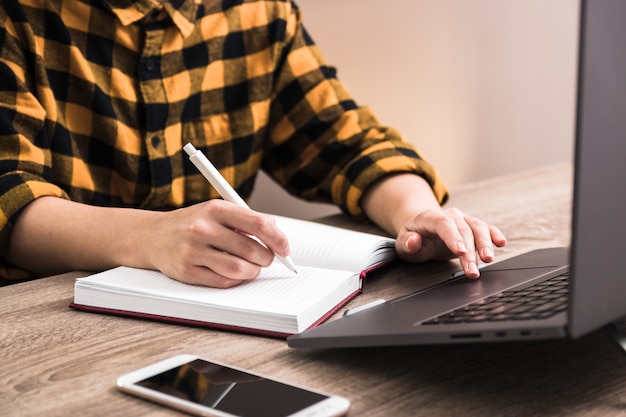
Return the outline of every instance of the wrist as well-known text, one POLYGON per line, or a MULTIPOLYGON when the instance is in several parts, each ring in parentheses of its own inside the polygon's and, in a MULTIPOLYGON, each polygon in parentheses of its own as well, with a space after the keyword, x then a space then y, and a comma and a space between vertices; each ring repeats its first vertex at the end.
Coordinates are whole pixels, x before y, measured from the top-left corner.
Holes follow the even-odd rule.
POLYGON ((429 184, 420 176, 409 173, 401 173, 383 179, 372 185, 366 192, 362 200, 363 208, 368 217, 388 232, 397 236, 414 217, 427 210, 437 210, 441 208, 429 184))

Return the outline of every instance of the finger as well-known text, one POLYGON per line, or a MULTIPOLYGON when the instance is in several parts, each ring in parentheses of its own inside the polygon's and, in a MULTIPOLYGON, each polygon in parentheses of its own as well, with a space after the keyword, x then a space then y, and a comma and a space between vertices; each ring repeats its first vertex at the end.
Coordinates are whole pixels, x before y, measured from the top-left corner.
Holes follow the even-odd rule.
POLYGON ((216 250, 206 250, 203 257, 197 258, 200 261, 188 268, 185 275, 185 281, 191 283, 201 285, 213 286, 221 288, 227 288, 256 278, 261 271, 261 267, 234 255, 216 250))
MULTIPOLYGON (((466 275, 471 278, 479 278, 479 272, 477 264, 473 232, 464 218, 464 214, 459 209, 449 209, 436 212, 429 212, 427 217, 413 225, 422 238, 422 246, 419 250, 419 254, 408 257, 416 261, 430 259, 442 259, 449 258, 453 255, 459 257, 460 264, 466 275)), ((404 239, 408 239, 409 234, 405 233, 404 239)))
POLYGON ((184 281, 204 285, 215 285, 221 287, 236 285, 239 281, 257 278, 261 267, 270 265, 274 258, 274 254, 258 242, 251 238, 219 224, 200 221, 195 221, 190 229, 193 238, 189 244, 183 246, 178 256, 183 260, 183 272, 177 272, 176 276, 182 276, 184 281), (238 281, 230 283, 226 280, 233 280, 238 281))
POLYGON ((211 241, 210 246, 219 253, 226 253, 246 261, 260 267, 267 267, 272 263, 275 257, 274 253, 264 245, 252 237, 233 230, 226 227, 221 227, 217 234, 211 241))
POLYGON ((498 247, 502 247, 506 246, 507 242, 507 240, 504 234, 496 226, 492 225, 489 226, 492 242, 498 247))
POLYGON ((419 233, 406 231, 400 239, 396 239, 396 252, 401 259, 411 262, 423 262, 435 259, 440 260, 447 260, 456 257, 448 249, 443 241, 439 237, 427 239, 423 238, 419 233))
POLYGON ((428 217, 423 218, 410 229, 422 235, 425 241, 431 239, 439 239, 443 241, 450 252, 456 256, 461 256, 467 253, 474 246, 468 244, 468 241, 473 241, 464 236, 463 228, 465 228, 465 235, 471 233, 463 220, 463 213, 456 209, 447 209, 449 210, 432 211, 428 213, 428 217))
POLYGON ((466 215, 464 218, 465 222, 470 226, 474 239, 476 251, 478 252, 480 259, 484 262, 492 262, 494 259, 494 253, 491 229, 485 222, 472 216, 466 215))
POLYGON ((224 209, 220 209, 214 215, 218 216, 218 220, 224 225, 240 232, 257 238, 273 252, 281 256, 288 256, 290 251, 287 237, 279 230, 273 216, 237 206, 231 203, 225 202, 228 206, 224 209))
POLYGON ((478 278, 480 275, 477 263, 475 237, 473 229, 466 220, 465 216, 461 219, 455 217, 458 229, 462 237, 466 252, 460 255, 459 258, 461 265, 467 277, 472 278, 478 278))
MULTIPOLYGON (((214 218, 210 220, 201 218, 192 222, 188 229, 192 239, 188 249, 191 253, 180 254, 195 263, 213 269, 216 262, 224 259, 222 253, 227 253, 258 266, 269 266, 274 258, 274 254, 265 246, 256 240, 233 229, 221 223, 214 218)), ((230 278, 242 278, 234 275, 226 275, 230 278)), ((218 217, 213 213, 214 217, 218 217)))
POLYGON ((209 268, 201 266, 195 266, 182 278, 180 280, 189 284, 205 286, 224 289, 236 286, 247 280, 228 278, 215 272, 209 268))
POLYGON ((432 254, 426 254, 422 244, 423 240, 421 236, 418 233, 410 231, 405 231, 399 235, 395 242, 396 252, 401 259, 412 262, 422 262, 431 259, 432 254))
POLYGON ((507 242, 505 236, 497 227, 490 225, 479 219, 469 216, 465 216, 465 220, 470 226, 474 235, 476 249, 482 261, 487 262, 491 262, 495 259, 494 250, 494 246, 501 247, 505 246, 507 242))
POLYGON ((238 256, 225 252, 213 250, 206 259, 206 265, 201 265, 220 276, 227 279, 241 281, 255 279, 259 274, 261 270, 261 266, 250 262, 238 256))
MULTIPOLYGON (((258 274, 253 271, 241 273, 242 278, 234 278, 217 272, 214 268, 219 263, 210 261, 203 264, 197 264, 185 263, 170 271, 163 271, 167 275, 182 282, 194 285, 199 285, 220 288, 229 288, 241 284, 241 283, 255 278, 258 274)), ((201 259, 198 257, 193 257, 193 259, 201 259)), ((216 268, 219 270, 225 268, 216 268)), ((229 268, 225 267, 226 271, 229 268)))

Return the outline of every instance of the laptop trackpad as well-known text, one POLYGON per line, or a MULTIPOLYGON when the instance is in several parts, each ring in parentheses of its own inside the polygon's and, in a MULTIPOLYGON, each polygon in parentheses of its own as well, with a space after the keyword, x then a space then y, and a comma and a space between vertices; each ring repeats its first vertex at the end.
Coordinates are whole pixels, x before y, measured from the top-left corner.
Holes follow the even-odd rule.
POLYGON ((444 312, 506 290, 521 284, 528 283, 552 275, 568 264, 568 256, 569 252, 567 248, 552 248, 533 251, 489 266, 483 269, 479 279, 471 279, 464 277, 451 280, 430 288, 391 301, 392 304, 405 304, 419 303, 419 308, 414 310, 426 317, 444 312))

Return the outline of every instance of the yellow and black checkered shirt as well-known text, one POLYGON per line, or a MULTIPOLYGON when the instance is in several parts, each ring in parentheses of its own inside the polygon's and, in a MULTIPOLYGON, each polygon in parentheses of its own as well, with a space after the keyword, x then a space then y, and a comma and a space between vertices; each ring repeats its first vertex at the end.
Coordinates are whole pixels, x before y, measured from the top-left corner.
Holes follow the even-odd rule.
POLYGON ((336 77, 335 69, 327 64, 302 25, 300 9, 288 0, 172 0, 161 3, 151 0, 1 0, 0 9, 0 275, 9 275, 10 266, 3 262, 12 225, 23 208, 37 197, 52 195, 94 205, 168 209, 193 204, 219 195, 189 162, 181 147, 188 141, 205 153, 244 199, 250 196, 258 170, 262 169, 292 194, 308 200, 332 202, 356 217, 361 215, 359 200, 364 190, 374 181, 391 172, 414 172, 427 178, 440 201, 446 199, 446 190, 435 171, 395 130, 382 126, 368 108, 357 105, 336 77))

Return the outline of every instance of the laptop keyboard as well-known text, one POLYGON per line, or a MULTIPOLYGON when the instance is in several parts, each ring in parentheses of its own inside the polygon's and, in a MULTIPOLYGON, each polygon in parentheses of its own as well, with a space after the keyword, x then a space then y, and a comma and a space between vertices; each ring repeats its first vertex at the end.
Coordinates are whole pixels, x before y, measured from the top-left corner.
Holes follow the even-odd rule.
POLYGON ((569 271, 565 273, 522 289, 505 291, 491 296, 479 301, 465 306, 422 323, 422 325, 453 324, 468 322, 489 322, 519 320, 545 319, 565 310, 567 306, 567 302, 569 271))

